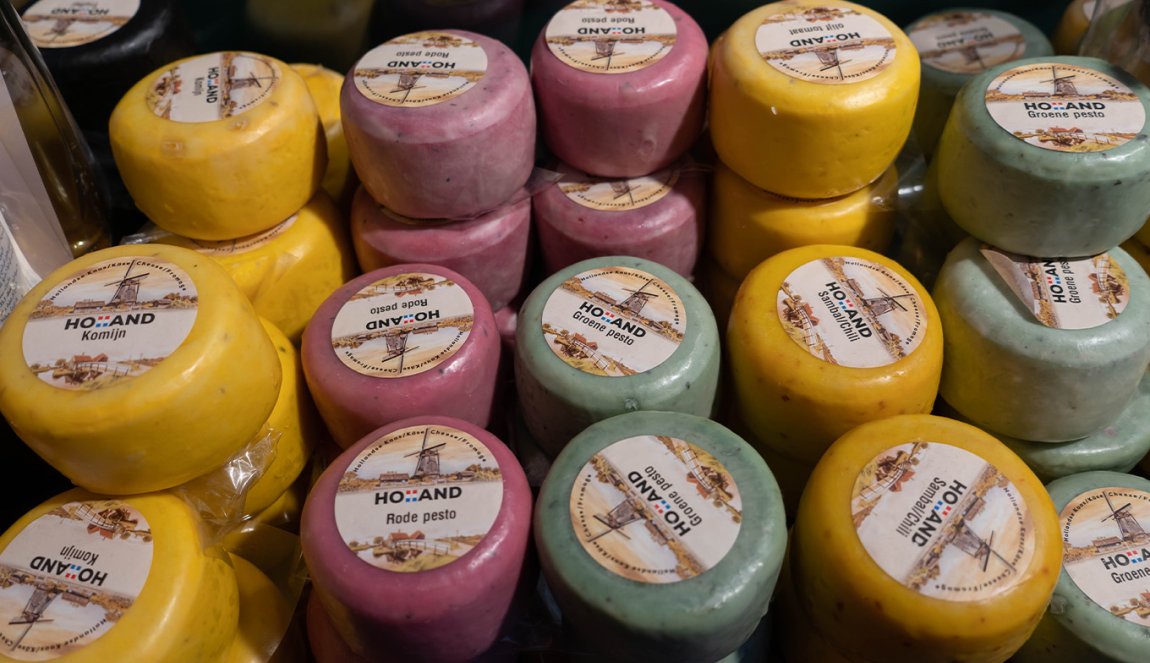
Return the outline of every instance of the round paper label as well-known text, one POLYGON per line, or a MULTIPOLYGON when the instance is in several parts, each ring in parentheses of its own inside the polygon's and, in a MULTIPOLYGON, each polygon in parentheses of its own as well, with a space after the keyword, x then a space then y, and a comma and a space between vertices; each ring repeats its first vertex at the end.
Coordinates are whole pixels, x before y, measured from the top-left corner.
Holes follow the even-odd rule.
POLYGON ((104 388, 145 373, 169 356, 184 342, 195 323, 198 306, 197 288, 189 275, 177 265, 161 259, 129 256, 101 261, 75 274, 48 292, 35 309, 25 327, 23 338, 23 354, 29 368, 48 384, 65 389, 92 390, 104 388))
POLYGON ((1070 259, 1064 258, 1045 259, 1027 257, 1007 252, 984 244, 981 251, 1025 307, 1045 326, 1060 329, 1086 329, 1100 326, 1116 318, 1125 310, 1130 298, 1129 279, 1122 269, 1106 252, 1092 257, 1070 259))
POLYGON ((1082 66, 1049 62, 1023 65, 1009 69, 993 79, 985 92, 986 110, 1001 128, 1028 144, 1049 150, 1063 152, 1102 152, 1123 145, 1137 136, 1145 126, 1146 113, 1142 102, 1129 87, 1106 74, 1082 66))
POLYGON ((918 50, 922 63, 940 70, 963 74, 978 73, 998 64, 1023 57, 1026 49, 1026 41, 1021 32, 1011 23, 1000 17, 981 12, 957 11, 929 16, 916 23, 908 35, 918 50))
POLYGON ((773 68, 793 78, 806 81, 827 84, 848 84, 867 80, 879 74, 893 62, 896 56, 896 44, 890 31, 874 18, 849 8, 837 7, 812 7, 785 11, 767 17, 756 32, 755 41, 759 53, 773 68))
POLYGON ((214 257, 222 257, 247 253, 266 245, 289 230, 298 218, 298 214, 292 216, 280 224, 268 230, 237 239, 231 240, 210 241, 204 240, 191 240, 199 253, 214 257))
POLYGON ((564 281, 548 298, 542 313, 542 331, 550 349, 565 363, 588 374, 613 377, 630 376, 654 369, 669 359, 683 341, 686 328, 686 312, 681 299, 667 283, 645 271, 628 267, 602 267, 582 272, 564 281))
POLYGON ((147 521, 137 510, 119 501, 69 502, 28 524, 0 554, 0 645, 7 657, 25 661, 45 661, 74 654, 106 634, 135 603, 147 581, 153 557, 152 535, 147 521))
POLYGON ((945 443, 917 442, 894 446, 876 456, 857 476, 852 492, 851 513, 859 539, 871 557, 893 580, 922 595, 952 601, 981 601, 1008 590, 1018 582, 1033 557, 1035 546, 1032 520, 1028 508, 1011 481, 993 465, 973 453, 945 443))
POLYGON ((601 566, 625 578, 643 583, 660 584, 673 583, 699 576, 717 565, 731 550, 741 529, 742 511, 741 496, 731 475, 717 459, 696 445, 673 437, 645 435, 628 438, 614 443, 591 457, 576 477, 569 503, 572 526, 583 549, 601 566))
POLYGON ((486 75, 488 64, 487 55, 481 45, 474 41, 457 35, 439 32, 420 32, 397 37, 371 50, 358 61, 354 73, 356 89, 369 100, 382 105, 394 107, 418 107, 435 105, 455 98, 472 89, 486 75))
POLYGON ((346 546, 364 562, 383 570, 408 573, 434 569, 453 562, 478 546, 493 526, 501 508, 503 496, 502 471, 490 451, 478 438, 452 427, 435 425, 403 428, 377 440, 359 453, 343 473, 334 502, 335 524, 346 546))
POLYGON ((659 201, 672 191, 679 178, 679 169, 666 169, 647 176, 625 180, 608 180, 580 174, 564 175, 563 179, 558 185, 568 199, 586 208, 601 211, 627 211, 641 208, 659 201))
POLYGON ((1130 488, 1108 487, 1088 491, 1069 501, 1060 514, 1064 551, 1064 567, 1076 586, 1092 600, 1115 616, 1150 629, 1150 493, 1130 488))
POLYGON ((174 121, 186 123, 209 122, 236 116, 261 104, 271 96, 281 76, 278 66, 268 58, 257 54, 237 52, 217 52, 194 57, 171 66, 156 78, 146 96, 147 103, 157 116, 174 121))
POLYGON ((780 322, 789 337, 812 355, 833 364, 854 368, 870 368, 890 365, 909 355, 921 344, 927 327, 925 307, 919 295, 908 282, 885 266, 861 258, 835 257, 811 261, 794 270, 782 284, 777 296, 777 311, 780 322))
POLYGON ((344 365, 360 374, 383 378, 400 378, 428 371, 451 359, 466 343, 474 323, 474 309, 470 298, 461 285, 436 274, 414 272, 385 277, 362 289, 341 307, 333 324, 332 343, 334 351, 344 365))
POLYGON ((614 74, 637 71, 657 63, 669 54, 677 41, 677 29, 673 17, 664 9, 646 0, 576 0, 557 12, 545 28, 545 38, 550 51, 562 62, 576 69, 589 72, 614 74))
POLYGON ((117 31, 135 16, 139 9, 140 0, 39 0, 26 9, 21 18, 28 35, 38 48, 63 48, 79 46, 99 40, 117 31))

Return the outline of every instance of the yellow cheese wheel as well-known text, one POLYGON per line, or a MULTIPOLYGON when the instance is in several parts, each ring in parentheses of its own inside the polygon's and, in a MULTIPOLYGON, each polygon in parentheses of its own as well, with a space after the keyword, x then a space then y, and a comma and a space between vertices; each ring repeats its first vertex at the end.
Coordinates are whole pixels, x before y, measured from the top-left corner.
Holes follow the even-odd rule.
POLYGON ((285 663, 305 660, 305 651, 284 645, 293 643, 287 638, 294 608, 286 595, 256 566, 242 557, 232 554, 230 558, 234 566, 238 587, 239 620, 237 633, 228 651, 221 660, 225 663, 285 663))
POLYGON ((29 292, 0 329, 0 410, 22 440, 46 461, 78 485, 105 494, 133 494, 172 487, 219 467, 258 433, 272 411, 279 392, 281 371, 275 348, 250 305, 222 268, 200 254, 178 247, 148 244, 113 247, 88 254, 57 269, 29 292))
POLYGON ((1078 53, 1078 47, 1090 24, 1094 8, 1098 4, 1098 0, 1072 0, 1066 7, 1051 38, 1056 53, 1060 55, 1074 55, 1078 53))
POLYGON ((257 313, 275 324, 294 342, 298 343, 304 329, 319 305, 335 290, 356 275, 357 267, 348 232, 348 221, 325 192, 319 192, 301 209, 271 229, 238 239, 217 241, 195 240, 178 236, 165 236, 156 241, 190 248, 209 256, 224 267, 251 301, 257 313))
POLYGON ((881 252, 887 248, 893 235, 898 188, 898 172, 893 166, 874 182, 853 193, 833 199, 807 200, 778 196, 755 186, 719 162, 716 167, 713 179, 708 234, 709 253, 726 273, 741 278, 766 258, 787 249, 814 244, 835 244, 855 246, 881 252))
POLYGON ((812 464, 835 439, 858 424, 899 414, 931 412, 942 370, 942 327, 930 296, 913 275, 892 260, 865 249, 844 246, 816 245, 787 250, 764 261, 745 278, 737 294, 727 329, 728 350, 738 406, 757 443, 791 458, 812 464))
POLYGON ((318 114, 304 80, 287 65, 267 56, 243 52, 218 52, 179 60, 144 77, 125 94, 110 117, 109 136, 115 161, 127 189, 141 211, 157 225, 173 233, 198 239, 221 240, 242 237, 269 229, 303 207, 317 190, 326 165, 326 149, 318 114))
POLYGON ((796 198, 830 198, 856 191, 879 177, 892 163, 909 135, 919 92, 920 68, 918 53, 910 40, 894 23, 870 9, 843 0, 788 0, 759 7, 737 20, 714 47, 710 87, 710 131, 717 154, 731 169, 761 189, 796 198))
POLYGON ((962 422, 930 415, 906 415, 861 425, 837 440, 818 463, 803 495, 793 529, 791 564, 801 603, 815 626, 836 649, 859 661, 1004 661, 1022 645, 1041 619, 1058 580, 1062 551, 1058 516, 1042 484, 1024 462, 992 436, 962 422))
POLYGON ((344 210, 350 205, 357 183, 354 171, 351 167, 348 149, 342 126, 339 98, 344 79, 343 75, 319 65, 303 64, 290 65, 304 80, 316 105, 323 128, 327 147, 327 165, 320 185, 344 210))
POLYGON ((100 496, 75 488, 46 501, 22 517, 0 537, 0 565, 4 579, 0 584, 0 636, 5 644, 0 650, 0 661, 46 660, 44 648, 50 648, 60 663, 105 663, 111 661, 162 661, 166 663, 200 663, 219 660, 234 639, 239 616, 236 575, 225 553, 218 547, 205 544, 201 522, 186 502, 167 492, 116 498, 100 496))

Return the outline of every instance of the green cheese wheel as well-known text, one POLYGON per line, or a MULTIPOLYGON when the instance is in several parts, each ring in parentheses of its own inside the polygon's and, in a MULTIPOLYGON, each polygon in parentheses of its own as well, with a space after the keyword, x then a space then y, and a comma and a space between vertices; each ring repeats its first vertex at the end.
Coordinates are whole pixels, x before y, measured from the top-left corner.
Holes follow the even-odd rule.
POLYGON ((1050 663, 1107 660, 1135 663, 1144 663, 1150 655, 1150 617, 1139 616, 1138 610, 1150 610, 1147 581, 1150 577, 1150 560, 1141 552, 1150 547, 1150 481, 1130 475, 1112 472, 1088 472, 1057 479, 1046 486, 1061 517, 1065 552, 1063 568, 1049 608, 1035 634, 1017 654, 1014 660, 1050 663), (1129 601, 1104 600, 1104 606, 1093 597, 1124 597, 1129 594, 1129 601), (1111 610, 1125 611, 1133 608, 1121 617, 1111 610))
POLYGON ((578 262, 551 275, 530 294, 521 308, 516 331, 515 381, 521 410, 527 427, 543 451, 554 457, 573 436, 594 422, 629 411, 658 410, 709 416, 714 406, 720 367, 719 333, 712 311, 701 294, 685 279, 662 265, 636 257, 608 256, 578 262))
POLYGON ((572 440, 557 457, 538 497, 534 523, 536 541, 544 576, 568 624, 598 650, 624 660, 717 661, 746 643, 767 611, 784 556, 787 535, 781 494, 772 473, 755 451, 732 431, 710 420, 682 413, 633 412, 595 423, 572 440))

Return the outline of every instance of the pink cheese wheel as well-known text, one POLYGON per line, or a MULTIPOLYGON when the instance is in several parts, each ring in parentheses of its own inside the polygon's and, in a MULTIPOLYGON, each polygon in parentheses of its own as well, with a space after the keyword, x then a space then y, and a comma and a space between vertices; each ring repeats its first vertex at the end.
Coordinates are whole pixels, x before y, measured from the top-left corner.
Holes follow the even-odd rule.
MULTIPOLYGON (((674 4, 661 0, 642 0, 666 11, 674 21, 676 36, 670 50, 653 64, 620 73, 602 73, 572 66, 556 56, 547 43, 547 27, 541 32, 531 52, 531 74, 539 106, 541 131, 549 148, 562 160, 583 171, 605 177, 633 177, 645 175, 669 166, 689 149, 702 131, 705 109, 706 67, 709 48, 704 33, 690 16, 674 4)), ((621 52, 629 46, 623 41, 615 47, 621 52)), ((572 9, 570 5, 555 16, 561 17, 572 9)))
POLYGON ((692 275, 702 246, 706 182, 702 173, 672 167, 645 177, 612 181, 590 177, 562 163, 563 180, 534 195, 533 210, 545 268, 549 274, 582 260, 601 256, 620 255, 639 257, 659 263, 686 277, 692 275))
MULTIPOLYGON (((459 50, 472 61, 454 63, 457 67, 483 70, 482 77, 456 95, 435 103, 390 105, 379 98, 368 96, 356 81, 378 80, 380 93, 388 93, 387 77, 367 78, 363 75, 400 61, 387 57, 387 49, 395 50, 395 41, 414 38, 409 34, 369 51, 347 75, 341 93, 341 113, 351 161, 365 189, 380 203, 404 216, 419 218, 460 218, 495 209, 527 182, 534 164, 536 120, 535 107, 529 78, 523 63, 508 47, 489 37, 461 30, 445 30, 434 33, 417 33, 477 44, 485 57, 475 57, 470 46, 459 50)), ((426 40, 409 46, 411 52, 441 51, 426 40)), ((415 81, 428 89, 444 80, 427 74, 415 81)), ((413 56, 401 61, 410 65, 421 56, 413 56)))
POLYGON ((485 428, 490 420, 500 359, 501 341, 489 303, 476 286, 453 270, 428 264, 401 264, 369 272, 342 286, 321 305, 305 330, 301 350, 306 381, 316 405, 335 442, 344 448, 378 427, 410 416, 435 414, 456 417, 485 428))
POLYGON ((511 202, 472 219, 447 222, 423 222, 403 219, 390 212, 374 200, 361 186, 353 202, 351 217, 353 242, 360 267, 365 272, 400 263, 426 263, 444 266, 465 276, 485 295, 493 309, 503 308, 519 291, 523 282, 527 259, 531 212, 530 198, 524 190, 513 196, 511 202))
MULTIPOLYGON (((352 652, 369 660, 468 661, 492 647, 512 612, 517 588, 524 567, 532 510, 532 496, 526 477, 511 450, 491 434, 467 422, 444 417, 416 417, 394 423, 369 434, 338 457, 321 475, 305 503, 301 529, 303 551, 316 593, 334 629, 352 652), (370 549, 352 553, 342 524, 348 516, 344 502, 348 475, 363 467, 365 453, 379 459, 393 443, 407 431, 420 428, 443 432, 453 437, 437 439, 469 439, 482 448, 484 471, 497 464, 502 493, 493 521, 478 541, 464 522, 441 526, 441 531, 460 531, 473 547, 451 562, 425 570, 390 570, 376 566, 382 557, 370 549)), ((396 540, 383 512, 394 516, 409 505, 379 507, 379 492, 373 500, 368 489, 364 508, 380 510, 363 516, 364 529, 383 534, 381 540, 396 540)), ((488 498, 464 492, 461 498, 435 500, 425 513, 463 512, 477 514, 476 504, 488 498)), ((455 484, 412 479, 397 489, 402 494, 414 486, 420 491, 455 484)), ((428 546, 445 545, 434 536, 435 525, 415 524, 404 526, 408 537, 416 527, 428 531, 428 546)), ((459 441, 444 447, 443 474, 455 469, 447 459, 465 444, 459 441)), ((406 563, 415 564, 433 553, 423 552, 406 563)), ((378 491, 396 492, 394 484, 378 491)), ((414 514, 422 505, 410 505, 414 514)))

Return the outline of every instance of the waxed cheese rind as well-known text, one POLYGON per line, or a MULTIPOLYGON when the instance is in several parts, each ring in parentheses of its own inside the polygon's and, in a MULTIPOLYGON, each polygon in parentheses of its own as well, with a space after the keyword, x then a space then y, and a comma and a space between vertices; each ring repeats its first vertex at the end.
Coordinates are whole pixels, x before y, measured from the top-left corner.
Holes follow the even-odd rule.
POLYGON ((343 75, 319 65, 303 64, 291 64, 292 68, 303 78, 315 103, 325 136, 327 155, 327 164, 320 187, 345 210, 355 190, 357 179, 352 168, 342 124, 339 98, 344 79, 343 75))
MULTIPOLYGON (((1141 663, 1150 649, 1150 629, 1115 616, 1092 600, 1076 585, 1064 568, 1060 574, 1046 619, 1052 619, 1071 635, 1111 660, 1127 663, 1141 663)), ((1109 487, 1134 489, 1150 493, 1150 481, 1141 477, 1115 472, 1086 472, 1053 480, 1046 487, 1058 513, 1075 497, 1090 490, 1109 487)))
POLYGON ((781 567, 786 544, 786 526, 779 486, 763 460, 739 437, 718 423, 692 415, 666 412, 632 412, 597 422, 578 435, 557 457, 541 489, 534 519, 535 539, 545 577, 565 616, 578 631, 588 634, 597 648, 628 660, 651 660, 652 656, 675 661, 716 660, 731 653, 749 638, 767 609, 781 567), (743 517, 737 538, 728 553, 713 567, 698 576, 670 584, 651 584, 627 580, 604 568, 585 551, 572 526, 569 503, 576 476, 593 455, 613 443, 637 435, 665 435, 695 444, 715 457, 728 470, 742 497, 743 517))
POLYGON ((521 308, 517 323, 514 371, 520 406, 527 427, 545 452, 553 457, 574 436, 592 423, 625 412, 637 410, 657 410, 681 412, 705 417, 710 415, 714 406, 720 368, 719 332, 713 315, 703 296, 687 281, 666 267, 640 258, 621 256, 608 256, 579 262, 548 277, 528 297, 521 308), (682 300, 686 319, 684 339, 666 361, 652 369, 635 375, 616 377, 590 375, 565 363, 550 348, 542 328, 542 313, 549 297, 566 279, 588 270, 615 266, 642 270, 666 282, 682 300))
POLYGON ((501 626, 508 616, 525 557, 531 524, 532 494, 526 478, 512 452, 493 435, 465 421, 439 416, 407 418, 372 432, 346 450, 325 470, 306 499, 300 532, 304 556, 320 601, 343 640, 356 653, 387 650, 398 659, 419 654, 433 660, 467 660, 487 649, 496 640, 501 626), (382 570, 364 561, 345 544, 335 521, 334 504, 340 480, 348 466, 369 446, 394 431, 414 426, 452 427, 481 441, 501 469, 503 494, 498 513, 489 531, 473 548, 457 560, 434 569, 411 573, 382 570))
POLYGON ((1038 623, 1054 588, 1062 553, 1058 517, 1040 481, 1019 458, 987 433, 965 423, 930 415, 906 415, 879 420, 857 427, 836 441, 817 464, 801 499, 791 539, 791 562, 796 584, 804 589, 798 599, 817 630, 845 655, 875 659, 898 652, 897 661, 1002 661, 1019 648, 1038 623), (953 601, 923 596, 901 584, 878 565, 863 546, 851 519, 851 492, 861 469, 881 452, 913 440, 949 444, 986 459, 1010 480, 1029 512, 1035 544, 1033 557, 1017 582, 989 601, 953 601))
POLYGON ((113 247, 84 255, 49 275, 23 298, 0 331, 0 408, 19 437, 50 464, 79 486, 107 494, 134 494, 173 487, 223 465, 227 459, 255 437, 273 409, 282 377, 277 353, 250 304, 223 269, 204 256, 182 248, 152 244, 113 247), (189 273, 199 293, 195 322, 182 344, 157 366, 142 374, 101 389, 86 391, 59 388, 45 383, 27 367, 22 347, 26 319, 49 290, 94 263, 126 256, 137 256, 169 261, 189 273))
MULTIPOLYGON (((66 659, 70 663, 101 663, 128 658, 169 663, 197 663, 220 659, 235 637, 239 616, 237 579, 230 561, 222 549, 207 543, 202 523, 188 504, 173 494, 166 492, 111 498, 75 488, 48 499, 25 514, 0 535, 0 550, 5 549, 15 537, 36 519, 70 502, 116 499, 139 511, 152 531, 152 566, 147 572, 147 581, 132 605, 111 629, 85 647, 69 654, 66 659)), ((18 660, 1 655, 2 660, 18 660)))
POLYGON ((949 255, 934 286, 934 297, 942 319, 945 349, 940 395, 966 418, 993 431, 1024 440, 1065 443, 1095 433, 1116 420, 1133 397, 1150 360, 1150 278, 1120 247, 1109 250, 1110 258, 1124 270, 1129 281, 1130 296, 1127 306, 1116 318, 1098 327, 1077 330, 1047 328, 1027 309, 979 251, 981 244, 971 237, 958 245, 949 255))
POLYGON ((939 196, 952 219, 971 235, 1005 250, 1024 255, 1047 257, 1092 255, 1104 252, 1130 238, 1142 225, 1150 208, 1150 136, 1145 128, 1127 143, 1102 152, 1088 153, 1059 152, 1028 144, 997 124, 986 108, 985 93, 989 84, 1004 71, 1036 62, 1077 65, 1104 73, 1130 88, 1141 101, 1144 109, 1150 109, 1150 89, 1122 70, 1100 59, 1065 56, 1020 59, 993 67, 975 77, 960 91, 937 148, 939 196))
POLYGON ((912 43, 895 24, 873 11, 842 0, 790 0, 758 7, 737 20, 714 45, 710 73, 709 126, 716 153, 727 166, 758 187, 781 195, 813 199, 834 197, 856 191, 876 179, 893 162, 910 133, 920 82, 919 57, 912 43), (791 8, 840 7, 855 8, 883 25, 895 40, 897 53, 893 62, 883 71, 869 80, 843 85, 822 84, 792 78, 774 69, 761 55, 755 45, 755 33, 766 17, 791 8))

